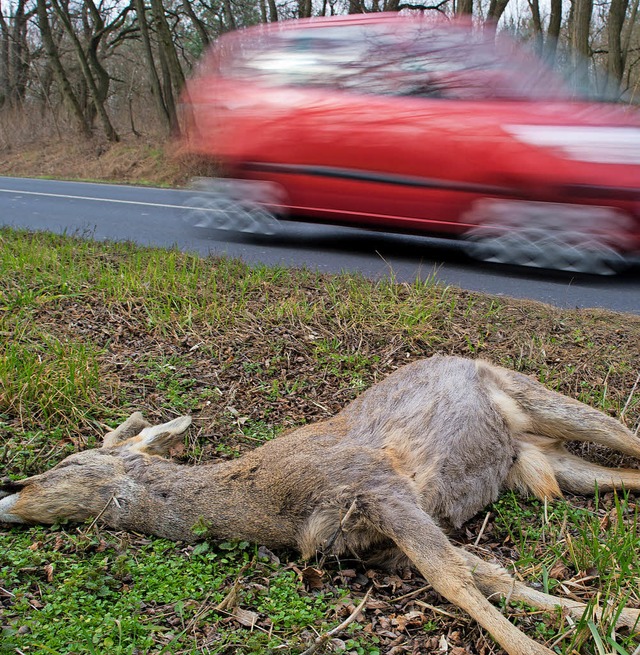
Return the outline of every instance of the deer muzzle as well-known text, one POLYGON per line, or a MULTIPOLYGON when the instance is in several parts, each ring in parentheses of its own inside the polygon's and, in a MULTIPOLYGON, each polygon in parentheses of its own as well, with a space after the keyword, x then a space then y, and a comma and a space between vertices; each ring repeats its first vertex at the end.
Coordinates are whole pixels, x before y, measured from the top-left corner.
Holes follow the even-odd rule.
POLYGON ((7 492, 0 491, 0 522, 11 523, 26 523, 20 516, 11 512, 17 503, 19 497, 19 493, 16 493, 5 495, 7 492))

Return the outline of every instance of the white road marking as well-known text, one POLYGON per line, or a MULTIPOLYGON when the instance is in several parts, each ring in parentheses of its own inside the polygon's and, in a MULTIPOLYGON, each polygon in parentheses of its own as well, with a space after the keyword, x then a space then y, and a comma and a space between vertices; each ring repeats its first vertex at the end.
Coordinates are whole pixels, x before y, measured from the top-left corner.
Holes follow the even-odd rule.
POLYGON ((192 207, 181 205, 157 203, 106 198, 51 193, 27 191, 12 189, 4 189, 0 188, 0 193, 11 193, 21 195, 26 195, 50 197, 69 199, 74 199, 113 203, 126 204, 177 209, 202 209, 197 207, 192 207))

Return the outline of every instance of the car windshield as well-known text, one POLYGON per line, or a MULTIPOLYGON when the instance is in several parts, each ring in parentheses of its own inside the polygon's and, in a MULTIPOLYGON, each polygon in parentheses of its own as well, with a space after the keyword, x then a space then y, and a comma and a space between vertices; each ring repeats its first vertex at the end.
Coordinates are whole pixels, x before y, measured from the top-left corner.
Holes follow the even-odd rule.
POLYGON ((241 42, 241 51, 226 59, 228 63, 221 72, 235 77, 239 76, 264 85, 326 87, 357 93, 394 95, 464 100, 502 99, 513 100, 565 100, 577 97, 594 97, 579 86, 566 84, 562 75, 552 72, 542 59, 504 35, 496 35, 494 31, 446 23, 395 20, 384 23, 305 27, 264 32, 262 37, 241 42))

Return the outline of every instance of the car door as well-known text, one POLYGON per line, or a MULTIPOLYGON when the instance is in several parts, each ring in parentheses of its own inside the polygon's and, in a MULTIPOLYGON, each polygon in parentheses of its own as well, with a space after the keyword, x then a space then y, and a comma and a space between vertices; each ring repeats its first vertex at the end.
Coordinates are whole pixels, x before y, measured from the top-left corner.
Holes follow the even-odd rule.
MULTIPOLYGON (((497 192, 492 174, 490 143, 500 139, 501 129, 495 117, 495 104, 489 109, 484 101, 464 97, 465 89, 461 75, 451 76, 451 54, 464 35, 439 41, 432 26, 416 32, 414 22, 385 22, 298 29, 287 35, 291 57, 304 55, 305 71, 294 88, 304 95, 300 96, 287 126, 290 136, 273 143, 273 152, 261 168, 276 176, 287 187, 293 209, 322 218, 376 227, 389 227, 413 230, 456 231, 455 225, 474 199, 497 192), (458 84, 455 93, 445 93, 446 84, 458 84)), ((466 52, 457 51, 458 60, 468 56, 466 52)))

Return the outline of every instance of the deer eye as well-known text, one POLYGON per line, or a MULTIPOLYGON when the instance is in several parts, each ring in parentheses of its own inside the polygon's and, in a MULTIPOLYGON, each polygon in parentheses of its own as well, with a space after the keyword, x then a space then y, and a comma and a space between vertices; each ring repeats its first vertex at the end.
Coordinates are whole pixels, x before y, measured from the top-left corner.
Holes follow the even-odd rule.
POLYGON ((22 481, 14 481, 8 480, 0 482, 0 492, 15 493, 21 491, 25 486, 22 481))

